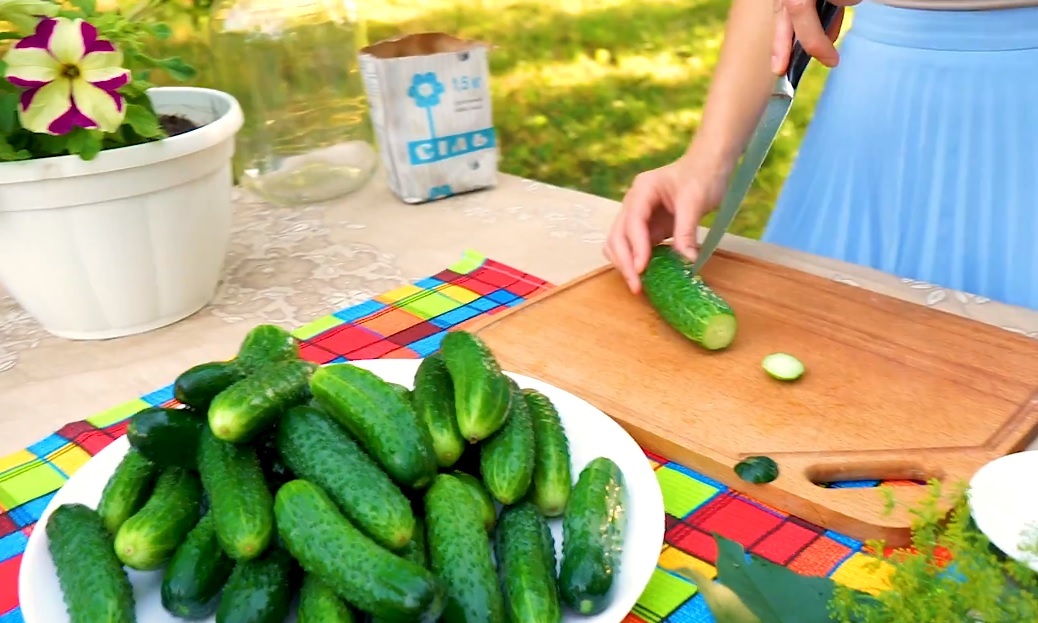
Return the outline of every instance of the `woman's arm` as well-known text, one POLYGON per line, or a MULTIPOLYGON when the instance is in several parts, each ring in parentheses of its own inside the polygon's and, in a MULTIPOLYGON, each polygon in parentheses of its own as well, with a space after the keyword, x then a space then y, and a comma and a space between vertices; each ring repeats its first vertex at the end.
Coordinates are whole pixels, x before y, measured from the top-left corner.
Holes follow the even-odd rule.
POLYGON ((733 0, 719 57, 705 103, 701 125, 689 147, 689 155, 701 163, 709 162, 711 167, 727 176, 742 153, 759 119, 776 80, 771 68, 771 58, 775 27, 776 14, 768 0, 733 0))

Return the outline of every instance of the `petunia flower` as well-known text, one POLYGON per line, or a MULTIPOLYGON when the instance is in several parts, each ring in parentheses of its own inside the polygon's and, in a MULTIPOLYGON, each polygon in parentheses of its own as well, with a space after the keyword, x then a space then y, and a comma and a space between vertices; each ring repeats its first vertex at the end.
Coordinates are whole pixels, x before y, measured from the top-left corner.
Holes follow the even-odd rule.
POLYGON ((130 82, 130 72, 122 67, 123 56, 110 41, 99 39, 96 27, 80 19, 59 18, 44 18, 37 26, 34 34, 18 41, 4 56, 6 64, 5 78, 15 86, 23 89, 18 110, 21 126, 33 132, 57 135, 66 134, 76 127, 112 132, 119 128, 125 117, 125 103, 118 90, 130 82))
POLYGON ((40 18, 45 17, 54 17, 61 7, 57 4, 48 0, 0 0, 0 22, 8 22, 14 25, 21 31, 27 31, 34 30, 40 18))

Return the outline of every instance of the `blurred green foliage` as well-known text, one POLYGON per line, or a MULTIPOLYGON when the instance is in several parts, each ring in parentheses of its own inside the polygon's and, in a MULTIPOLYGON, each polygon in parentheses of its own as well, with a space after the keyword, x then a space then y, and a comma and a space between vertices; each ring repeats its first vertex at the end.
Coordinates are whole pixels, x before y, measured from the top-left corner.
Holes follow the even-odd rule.
MULTIPOLYGON (((403 33, 432 30, 483 40, 497 46, 490 59, 495 118, 500 137, 503 171, 620 200, 635 174, 665 164, 681 154, 698 126, 710 77, 720 46, 730 0, 385 0, 357 5, 366 22, 368 40, 373 41, 403 33)), ((732 231, 758 238, 788 170, 825 78, 826 69, 814 62, 802 82, 791 114, 753 186, 732 231)), ((206 43, 210 0, 142 0, 151 4, 148 17, 167 21, 174 33, 159 52, 180 54, 200 69, 195 85, 217 86, 211 68, 217 63, 206 43)), ((107 0, 132 5, 135 0, 107 0)))

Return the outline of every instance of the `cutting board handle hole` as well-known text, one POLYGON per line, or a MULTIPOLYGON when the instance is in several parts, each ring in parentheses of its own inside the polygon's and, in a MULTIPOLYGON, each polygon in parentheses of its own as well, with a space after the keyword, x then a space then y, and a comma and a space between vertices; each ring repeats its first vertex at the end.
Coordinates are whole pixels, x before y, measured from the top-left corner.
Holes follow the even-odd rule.
POLYGON ((824 488, 863 488, 876 487, 884 483, 902 486, 925 486, 929 479, 945 480, 943 470, 931 470, 918 463, 912 462, 893 462, 889 461, 875 462, 857 461, 859 462, 832 464, 828 465, 822 464, 812 466, 807 469, 806 476, 816 486, 824 488))

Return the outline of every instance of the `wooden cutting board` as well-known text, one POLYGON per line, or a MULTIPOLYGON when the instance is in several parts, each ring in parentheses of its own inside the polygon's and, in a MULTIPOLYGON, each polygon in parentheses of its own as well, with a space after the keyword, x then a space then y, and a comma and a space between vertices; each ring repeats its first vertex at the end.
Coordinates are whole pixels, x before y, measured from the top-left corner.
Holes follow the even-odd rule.
MULTIPOLYGON (((643 297, 630 294, 618 272, 605 267, 474 326, 507 370, 534 376, 578 395, 613 417, 646 449, 686 465, 776 508, 858 539, 884 538, 894 546, 907 544, 911 516, 901 504, 890 514, 880 489, 823 488, 814 483, 864 479, 940 479, 950 485, 967 481, 983 463, 1026 447, 1038 428, 1038 341, 987 325, 748 257, 717 252, 703 276, 735 309, 740 328, 734 344, 723 352, 708 352, 686 340, 662 322, 643 297), (780 477, 768 485, 752 485, 737 478, 732 469, 742 457, 768 455, 780 465, 780 477), (796 383, 783 383, 766 376, 759 362, 774 351, 794 354, 807 365, 807 373, 796 383)), ((925 495, 925 486, 897 487, 897 502, 909 505, 925 495)))

